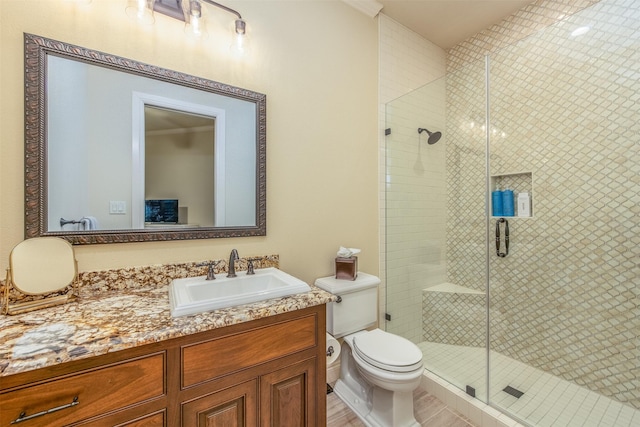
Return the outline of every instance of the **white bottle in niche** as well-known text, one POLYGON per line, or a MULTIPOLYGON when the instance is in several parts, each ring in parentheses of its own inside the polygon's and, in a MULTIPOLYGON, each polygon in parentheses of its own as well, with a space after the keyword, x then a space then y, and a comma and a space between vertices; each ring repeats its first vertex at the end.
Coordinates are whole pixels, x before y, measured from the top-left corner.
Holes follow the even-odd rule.
POLYGON ((529 194, 530 193, 524 192, 518 194, 517 201, 517 217, 531 217, 531 206, 529 194))

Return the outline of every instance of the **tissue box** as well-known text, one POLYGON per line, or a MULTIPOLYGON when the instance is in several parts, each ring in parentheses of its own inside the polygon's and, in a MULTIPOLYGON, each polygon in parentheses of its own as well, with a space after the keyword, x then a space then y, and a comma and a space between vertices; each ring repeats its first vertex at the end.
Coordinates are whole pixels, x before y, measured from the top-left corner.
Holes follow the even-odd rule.
POLYGON ((336 279, 347 280, 355 280, 357 276, 357 257, 354 256, 349 258, 341 258, 339 257, 335 258, 335 263, 336 279))

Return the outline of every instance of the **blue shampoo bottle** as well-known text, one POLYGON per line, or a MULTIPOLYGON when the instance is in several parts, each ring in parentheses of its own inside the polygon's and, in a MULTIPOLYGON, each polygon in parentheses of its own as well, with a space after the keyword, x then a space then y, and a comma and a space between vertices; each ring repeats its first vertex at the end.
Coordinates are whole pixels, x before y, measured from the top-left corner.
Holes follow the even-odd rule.
POLYGON ((502 202, 503 216, 508 217, 514 217, 514 194, 513 190, 505 189, 502 193, 502 202))
POLYGON ((503 205, 503 192, 498 188, 492 192, 492 216, 504 216, 503 205))

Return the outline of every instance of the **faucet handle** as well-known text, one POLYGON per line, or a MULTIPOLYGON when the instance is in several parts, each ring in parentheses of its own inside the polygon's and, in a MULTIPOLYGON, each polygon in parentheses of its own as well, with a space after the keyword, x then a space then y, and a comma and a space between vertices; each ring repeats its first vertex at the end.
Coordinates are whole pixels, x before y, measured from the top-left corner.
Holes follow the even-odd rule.
POLYGON ((253 275, 255 274, 253 262, 254 261, 258 260, 260 258, 247 258, 248 267, 247 268, 247 275, 253 275))
POLYGON ((252 264, 256 261, 260 261, 264 258, 262 257, 253 257, 251 258, 246 258, 248 265, 247 270, 247 274, 250 275, 256 274, 255 273, 254 268, 254 264, 252 264))
POLYGON ((220 260, 216 261, 206 261, 195 265, 199 267, 204 266, 208 266, 207 271, 206 280, 214 280, 216 279, 215 274, 214 267, 218 265, 220 262, 220 260))
POLYGON ((214 266, 218 264, 216 263, 212 262, 208 264, 207 275, 206 280, 214 280, 216 279, 215 276, 214 266))

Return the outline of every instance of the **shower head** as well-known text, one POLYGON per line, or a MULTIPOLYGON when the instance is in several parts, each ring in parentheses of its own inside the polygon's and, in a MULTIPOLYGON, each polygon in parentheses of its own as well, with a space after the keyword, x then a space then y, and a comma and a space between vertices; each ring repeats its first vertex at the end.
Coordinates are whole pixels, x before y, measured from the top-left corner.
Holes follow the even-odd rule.
POLYGON ((426 132, 429 136, 428 140, 428 144, 432 145, 439 141, 442 135, 440 131, 434 132, 430 132, 428 129, 424 128, 418 128, 418 133, 426 132))

